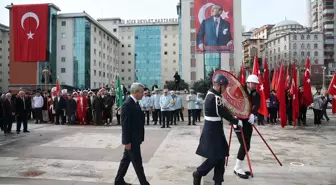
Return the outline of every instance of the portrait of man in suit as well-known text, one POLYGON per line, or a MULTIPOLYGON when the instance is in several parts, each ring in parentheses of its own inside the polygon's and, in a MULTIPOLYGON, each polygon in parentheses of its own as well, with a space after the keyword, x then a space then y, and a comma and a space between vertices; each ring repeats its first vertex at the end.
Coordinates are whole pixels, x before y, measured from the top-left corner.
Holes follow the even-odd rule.
POLYGON ((219 5, 215 4, 211 6, 211 17, 208 18, 202 21, 201 25, 200 25, 196 40, 197 40, 197 45, 198 49, 203 51, 205 48, 205 46, 228 46, 232 44, 232 39, 231 32, 230 23, 222 18, 221 15, 223 12, 223 7, 219 5))

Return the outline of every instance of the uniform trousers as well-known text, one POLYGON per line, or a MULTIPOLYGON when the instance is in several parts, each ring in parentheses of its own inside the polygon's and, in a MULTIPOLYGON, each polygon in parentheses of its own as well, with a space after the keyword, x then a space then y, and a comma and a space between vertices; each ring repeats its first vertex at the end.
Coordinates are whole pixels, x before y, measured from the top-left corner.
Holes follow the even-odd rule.
MULTIPOLYGON (((252 125, 247 121, 249 120, 242 120, 243 124, 243 128, 242 128, 245 140, 246 146, 248 151, 250 150, 250 146, 253 129, 252 125)), ((243 139, 241 135, 240 129, 238 128, 236 128, 235 131, 240 144, 239 151, 238 149, 237 159, 242 160, 240 161, 244 160, 246 154, 244 146, 243 139)))
POLYGON ((169 127, 170 115, 171 112, 169 111, 161 111, 162 121, 162 127, 166 127, 165 126, 169 127))
POLYGON ((180 121, 180 117, 182 122, 184 122, 184 117, 183 113, 182 108, 178 109, 177 110, 177 121, 180 121))
POLYGON ((301 120, 305 126, 306 124, 306 119, 307 107, 303 105, 301 105, 299 110, 299 114, 298 123, 300 125, 301 120))
POLYGON ((224 178, 223 178, 225 170, 225 160, 223 159, 206 159, 197 169, 197 171, 198 175, 202 176, 206 176, 213 168, 214 170, 214 174, 213 179, 216 183, 220 183, 224 181, 224 178))
POLYGON ((195 118, 196 116, 196 121, 199 121, 200 122, 201 115, 202 109, 195 109, 195 114, 196 114, 195 118))
POLYGON ((173 110, 171 111, 170 120, 170 124, 173 125, 173 124, 176 125, 177 115, 178 117, 178 112, 177 111, 179 110, 173 110))
POLYGON ((149 125, 149 123, 150 119, 149 121, 150 115, 149 117, 150 113, 149 111, 144 111, 144 114, 147 121, 147 125, 149 125))
POLYGON ((153 118, 155 126, 156 125, 159 119, 159 124, 161 124, 161 110, 159 109, 155 109, 153 113, 153 118))
POLYGON ((21 131, 21 122, 23 125, 23 131, 28 131, 27 117, 27 113, 23 113, 19 115, 17 115, 17 127, 16 131, 19 132, 21 131))
POLYGON ((123 156, 120 162, 119 168, 115 179, 115 184, 119 183, 122 184, 126 181, 124 181, 124 175, 125 177, 127 171, 131 161, 132 163, 132 164, 139 180, 140 184, 141 185, 149 185, 145 175, 143 166, 142 161, 141 151, 140 144, 132 144, 131 146, 131 150, 124 150, 123 156))
POLYGON ((190 123, 195 124, 196 118, 196 109, 188 109, 188 123, 190 124, 192 124, 190 123))

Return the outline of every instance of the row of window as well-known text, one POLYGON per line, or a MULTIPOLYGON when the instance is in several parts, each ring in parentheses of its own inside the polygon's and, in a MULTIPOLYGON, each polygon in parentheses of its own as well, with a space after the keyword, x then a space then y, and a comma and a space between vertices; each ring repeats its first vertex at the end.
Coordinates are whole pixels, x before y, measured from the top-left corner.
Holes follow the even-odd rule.
MULTIPOLYGON (((1 39, 0 42, 1 45, 3 43, 1 39)), ((8 44, 10 44, 10 41, 8 41, 8 44)))
MULTIPOLYGON (((103 69, 105 69, 105 66, 106 66, 108 70, 115 70, 115 67, 112 68, 112 64, 111 66, 108 64, 104 65, 106 64, 104 63, 102 64, 102 62, 99 62, 99 67, 102 67, 103 65, 103 69)), ((61 57, 61 62, 66 62, 66 57, 61 57)), ((92 65, 97 66, 97 62, 98 61, 94 60, 94 64, 92 65)))
MULTIPOLYGON (((276 44, 276 40, 278 44, 280 44, 280 38, 277 38, 279 39, 272 41, 274 42, 269 42, 270 43, 266 44, 266 47, 272 47, 272 44, 273 43, 273 45, 277 45, 276 44)), ((305 40, 305 39, 305 37, 307 41, 308 40, 312 39, 311 38, 311 35, 306 35, 307 36, 303 35, 301 35, 301 40, 305 40)), ((298 40, 297 37, 297 35, 293 35, 293 40, 298 40)), ((318 40, 318 35, 314 35, 314 40, 318 40)), ((287 36, 286 36, 283 37, 285 42, 287 40, 287 36)))
MULTIPOLYGON (((301 52, 301 57, 306 57, 306 56, 310 57, 311 55, 311 53, 310 52, 304 53, 306 52, 301 52)), ((270 60, 271 62, 274 58, 274 61, 279 60, 281 59, 280 54, 276 57, 277 56, 272 57, 271 55, 270 60)), ((315 58, 316 57, 320 56, 319 55, 319 54, 316 50, 314 53, 315 58)), ((298 53, 297 52, 293 52, 293 57, 297 57, 298 55, 298 53)), ((284 58, 287 58, 288 54, 286 53, 284 53, 284 58)), ((291 53, 289 53, 289 57, 291 57, 291 53)))
MULTIPOLYGON (((136 38, 134 39, 160 39, 160 35, 137 35, 133 37, 136 38)), ((127 36, 127 40, 128 39, 130 40, 132 37, 133 36, 127 36)), ((164 35, 164 38, 168 38, 168 35, 164 35)), ((123 40, 126 38, 123 36, 120 38, 123 40)), ((176 38, 176 36, 174 33, 172 37, 175 38, 176 38)))

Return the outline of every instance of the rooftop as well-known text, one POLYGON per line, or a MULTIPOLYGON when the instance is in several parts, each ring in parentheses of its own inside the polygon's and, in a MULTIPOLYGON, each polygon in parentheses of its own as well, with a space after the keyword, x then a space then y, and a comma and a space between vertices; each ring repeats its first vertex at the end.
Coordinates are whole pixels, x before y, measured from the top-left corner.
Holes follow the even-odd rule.
POLYGON ((103 26, 96 20, 93 18, 88 14, 84 11, 81 13, 70 13, 58 14, 58 18, 86 18, 91 22, 101 29, 109 35, 115 40, 119 43, 120 43, 119 39, 115 36, 103 26))
POLYGON ((282 26, 293 25, 300 25, 301 27, 301 24, 295 21, 291 20, 286 20, 282 21, 278 23, 274 26, 274 28, 282 26))
MULTIPOLYGON (((15 4, 11 3, 11 5, 8 5, 4 8, 11 9, 13 5, 34 5, 32 4, 15 4)), ((53 7, 54 8, 58 11, 61 11, 59 7, 52 3, 48 3, 49 7, 53 7)))
POLYGON ((0 23, 0 30, 5 31, 10 31, 10 28, 9 27, 5 25, 0 23))

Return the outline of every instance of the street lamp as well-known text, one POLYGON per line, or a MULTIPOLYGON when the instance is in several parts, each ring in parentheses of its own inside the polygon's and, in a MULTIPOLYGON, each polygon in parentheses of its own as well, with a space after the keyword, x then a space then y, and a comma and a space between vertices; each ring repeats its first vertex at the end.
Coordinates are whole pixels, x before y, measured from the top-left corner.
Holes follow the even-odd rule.
POLYGON ((322 74, 322 84, 323 82, 322 87, 323 92, 325 89, 325 73, 326 67, 324 66, 322 66, 323 73, 322 74))

